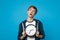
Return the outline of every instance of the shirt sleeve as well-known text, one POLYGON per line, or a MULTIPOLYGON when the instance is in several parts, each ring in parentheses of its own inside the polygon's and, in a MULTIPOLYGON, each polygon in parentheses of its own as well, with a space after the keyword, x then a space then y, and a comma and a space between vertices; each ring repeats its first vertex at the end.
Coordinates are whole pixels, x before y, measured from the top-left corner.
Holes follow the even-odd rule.
POLYGON ((23 30, 22 25, 22 23, 20 23, 19 26, 18 36, 18 40, 22 40, 20 38, 22 35, 23 30))
POLYGON ((40 39, 46 38, 45 37, 45 35, 42 23, 40 21, 38 22, 38 26, 39 34, 42 35, 44 36, 40 39))

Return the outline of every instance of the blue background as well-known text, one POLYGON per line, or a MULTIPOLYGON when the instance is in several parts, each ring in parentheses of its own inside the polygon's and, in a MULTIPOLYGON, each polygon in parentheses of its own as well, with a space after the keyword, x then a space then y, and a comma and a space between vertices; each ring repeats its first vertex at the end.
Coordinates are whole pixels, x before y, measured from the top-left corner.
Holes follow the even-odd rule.
POLYGON ((44 40, 60 40, 60 30, 59 32, 60 28, 60 1, 58 0, 0 0, 0 40, 17 40, 18 31, 19 25, 20 22, 26 19, 27 19, 27 10, 30 5, 35 5, 37 7, 38 11, 36 16, 35 17, 35 18, 40 20, 43 24, 44 30, 46 35, 44 40))

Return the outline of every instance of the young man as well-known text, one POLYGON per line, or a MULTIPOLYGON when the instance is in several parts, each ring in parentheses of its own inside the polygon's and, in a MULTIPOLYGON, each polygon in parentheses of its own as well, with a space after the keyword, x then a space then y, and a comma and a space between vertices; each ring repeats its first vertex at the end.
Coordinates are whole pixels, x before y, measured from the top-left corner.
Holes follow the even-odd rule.
POLYGON ((19 24, 19 29, 18 36, 18 40, 39 40, 44 38, 45 36, 42 24, 39 20, 35 19, 34 20, 34 16, 35 16, 37 12, 37 8, 36 7, 32 5, 32 7, 31 5, 28 9, 28 16, 27 20, 25 20, 19 24), (31 24, 32 24, 36 27, 36 32, 34 36, 30 37, 26 34, 26 27, 31 24), (37 27, 38 24, 38 29, 37 27), (24 24, 24 28, 23 26, 24 24))

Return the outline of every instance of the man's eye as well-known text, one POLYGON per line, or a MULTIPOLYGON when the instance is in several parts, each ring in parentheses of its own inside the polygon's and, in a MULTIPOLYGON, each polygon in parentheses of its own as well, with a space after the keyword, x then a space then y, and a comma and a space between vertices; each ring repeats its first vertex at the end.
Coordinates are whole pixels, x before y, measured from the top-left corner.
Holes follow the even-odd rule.
POLYGON ((35 13, 34 10, 33 13, 35 13))

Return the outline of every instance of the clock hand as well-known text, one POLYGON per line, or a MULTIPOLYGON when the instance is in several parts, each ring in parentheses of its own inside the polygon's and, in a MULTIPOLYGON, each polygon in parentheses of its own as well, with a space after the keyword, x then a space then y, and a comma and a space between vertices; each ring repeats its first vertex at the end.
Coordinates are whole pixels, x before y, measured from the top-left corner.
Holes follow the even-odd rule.
POLYGON ((29 33, 29 35, 32 30, 33 32, 33 29, 31 29, 29 33))

